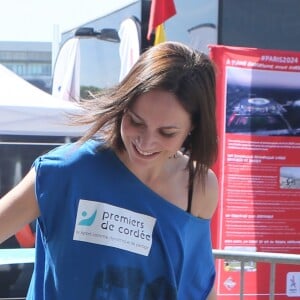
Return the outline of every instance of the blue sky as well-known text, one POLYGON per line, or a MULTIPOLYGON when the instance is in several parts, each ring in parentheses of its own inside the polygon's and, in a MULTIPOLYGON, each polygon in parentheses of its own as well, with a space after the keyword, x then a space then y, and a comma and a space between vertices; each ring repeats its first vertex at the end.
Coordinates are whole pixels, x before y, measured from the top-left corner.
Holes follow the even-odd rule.
MULTIPOLYGON (((35 41, 52 42, 54 38, 59 39, 62 32, 67 31, 87 22, 93 20, 109 13, 116 9, 131 4, 140 0, 8 0, 0 7, 0 41, 35 41)), ((197 0, 179 1, 175 0, 177 12, 187 11, 187 7, 201 7, 201 10, 198 9, 194 11, 199 19, 199 23, 211 22, 215 23, 216 19, 217 5, 218 0, 197 0)), ((187 25, 189 16, 178 13, 175 18, 171 18, 168 22, 171 26, 181 23, 187 25)), ((190 19, 194 20, 193 15, 190 19)), ((59 43, 59 40, 54 41, 59 43)))
POLYGON ((0 14, 0 41, 42 41, 51 42, 54 35, 54 28, 58 29, 60 33, 76 27, 78 25, 97 18, 111 11, 116 8, 121 4, 128 4, 136 1, 134 0, 9 0, 1 5, 0 14))

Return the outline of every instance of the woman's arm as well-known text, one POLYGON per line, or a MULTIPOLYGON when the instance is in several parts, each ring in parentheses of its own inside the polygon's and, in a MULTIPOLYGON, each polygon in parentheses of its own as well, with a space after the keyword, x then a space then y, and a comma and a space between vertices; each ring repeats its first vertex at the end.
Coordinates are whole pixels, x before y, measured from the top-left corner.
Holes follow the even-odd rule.
MULTIPOLYGON (((200 181, 196 181, 196 185, 194 190, 196 199, 193 201, 194 209, 194 213, 199 217, 207 219, 211 219, 216 209, 218 202, 218 182, 217 178, 215 174, 212 170, 209 170, 206 181, 205 185, 205 189, 204 191, 200 181)), ((217 300, 217 296, 214 286, 206 300, 217 300)))
POLYGON ((28 173, 17 186, 16 186, 0 199, 0 243, 1 243, 16 233, 20 229, 25 225, 31 222, 38 217, 40 213, 35 193, 35 181, 36 173, 33 167, 28 173))
POLYGON ((193 198, 192 205, 192 213, 198 217, 205 219, 211 219, 216 209, 218 202, 218 182, 217 178, 215 174, 212 170, 209 170, 207 176, 205 184, 205 188, 203 188, 200 178, 196 178, 194 184, 193 198))

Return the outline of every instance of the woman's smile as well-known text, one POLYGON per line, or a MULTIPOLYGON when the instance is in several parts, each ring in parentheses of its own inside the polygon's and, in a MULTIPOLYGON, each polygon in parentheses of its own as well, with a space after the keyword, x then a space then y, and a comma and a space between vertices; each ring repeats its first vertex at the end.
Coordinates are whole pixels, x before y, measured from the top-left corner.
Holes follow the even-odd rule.
POLYGON ((137 154, 144 158, 152 158, 159 154, 159 152, 157 151, 148 151, 140 149, 137 145, 138 144, 132 143, 133 145, 133 147, 137 154))

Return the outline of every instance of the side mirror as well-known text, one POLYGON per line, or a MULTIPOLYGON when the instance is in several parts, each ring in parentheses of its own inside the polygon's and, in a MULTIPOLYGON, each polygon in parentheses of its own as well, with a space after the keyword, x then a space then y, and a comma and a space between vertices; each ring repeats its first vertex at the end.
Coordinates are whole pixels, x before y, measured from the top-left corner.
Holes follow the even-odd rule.
POLYGON ((120 39, 118 33, 115 29, 111 28, 105 28, 99 31, 95 30, 91 27, 79 27, 75 32, 75 37, 84 38, 89 38, 94 37, 101 40, 118 43, 120 42, 120 39))

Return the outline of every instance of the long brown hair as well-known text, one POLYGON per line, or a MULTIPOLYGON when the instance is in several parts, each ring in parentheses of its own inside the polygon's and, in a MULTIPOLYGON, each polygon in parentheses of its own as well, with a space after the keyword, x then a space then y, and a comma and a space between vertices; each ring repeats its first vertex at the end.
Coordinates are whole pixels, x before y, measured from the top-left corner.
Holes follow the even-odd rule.
POLYGON ((124 146, 120 132, 121 120, 125 110, 132 106, 139 96, 153 90, 163 90, 171 92, 176 96, 183 107, 191 116, 193 130, 183 144, 183 151, 189 155, 188 167, 195 165, 195 173, 199 173, 202 179, 207 173, 208 168, 212 166, 217 156, 217 135, 215 110, 216 106, 215 83, 215 68, 213 63, 207 55, 199 52, 179 42, 165 42, 152 47, 143 53, 125 78, 113 88, 103 91, 92 99, 80 102, 84 112, 76 121, 80 124, 90 125, 90 128, 79 141, 83 142, 99 134, 104 139, 107 146, 120 151, 124 150, 124 146))

